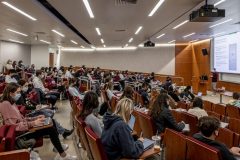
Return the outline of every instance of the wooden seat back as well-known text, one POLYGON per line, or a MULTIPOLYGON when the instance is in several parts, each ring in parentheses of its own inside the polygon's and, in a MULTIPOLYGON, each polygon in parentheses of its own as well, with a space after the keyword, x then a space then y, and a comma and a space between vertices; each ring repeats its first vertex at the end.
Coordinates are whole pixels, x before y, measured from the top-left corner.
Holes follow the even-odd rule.
POLYGON ((187 139, 186 137, 187 145, 187 155, 186 160, 221 160, 221 156, 219 151, 216 149, 208 145, 201 142, 190 137, 188 137, 187 139))
POLYGON ((165 159, 168 160, 185 160, 186 158, 187 145, 186 140, 186 136, 180 133, 170 129, 166 128, 164 135, 165 153, 165 159))

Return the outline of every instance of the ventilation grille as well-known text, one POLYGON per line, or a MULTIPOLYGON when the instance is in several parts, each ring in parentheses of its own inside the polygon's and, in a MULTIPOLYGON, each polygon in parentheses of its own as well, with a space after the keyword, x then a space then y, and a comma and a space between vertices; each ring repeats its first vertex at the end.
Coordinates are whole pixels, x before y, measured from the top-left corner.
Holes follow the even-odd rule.
POLYGON ((118 6, 132 4, 136 4, 138 0, 115 0, 115 5, 118 6))
POLYGON ((119 29, 115 30, 115 32, 125 32, 127 30, 123 29, 119 29))

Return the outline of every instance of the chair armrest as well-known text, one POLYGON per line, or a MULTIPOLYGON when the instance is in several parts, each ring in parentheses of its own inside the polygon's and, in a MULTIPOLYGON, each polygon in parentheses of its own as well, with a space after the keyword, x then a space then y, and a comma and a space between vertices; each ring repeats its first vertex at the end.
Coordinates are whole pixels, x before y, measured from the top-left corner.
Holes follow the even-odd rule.
POLYGON ((8 160, 12 159, 17 160, 29 160, 30 158, 30 154, 28 150, 24 149, 23 150, 19 150, 4 152, 0 152, 0 159, 3 160, 8 160))

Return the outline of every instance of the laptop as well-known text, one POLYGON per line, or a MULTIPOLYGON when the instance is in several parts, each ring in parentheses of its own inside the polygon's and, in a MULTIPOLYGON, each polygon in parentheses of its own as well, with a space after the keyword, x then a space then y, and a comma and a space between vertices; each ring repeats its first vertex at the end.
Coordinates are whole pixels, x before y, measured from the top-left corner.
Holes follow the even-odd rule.
POLYGON ((198 92, 197 96, 200 97, 202 97, 202 92, 198 92))
POLYGON ((128 124, 132 131, 133 131, 134 126, 136 119, 132 114, 131 117, 128 123, 128 124))
POLYGON ((145 151, 152 148, 154 145, 155 141, 145 138, 143 142, 144 150, 145 151))

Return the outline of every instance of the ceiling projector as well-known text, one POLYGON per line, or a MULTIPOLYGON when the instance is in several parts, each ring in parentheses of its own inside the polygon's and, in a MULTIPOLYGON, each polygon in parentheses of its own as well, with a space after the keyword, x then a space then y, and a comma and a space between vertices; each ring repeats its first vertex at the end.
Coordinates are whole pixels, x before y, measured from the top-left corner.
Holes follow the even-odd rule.
POLYGON ((192 12, 189 17, 190 17, 190 22, 214 22, 219 20, 225 17, 225 10, 223 9, 214 8, 214 5, 209 5, 207 4, 207 0, 206 0, 206 4, 199 9, 195 11, 192 12))
POLYGON ((149 40, 149 42, 148 40, 145 44, 144 42, 144 47, 155 47, 155 43, 154 43, 149 40))

